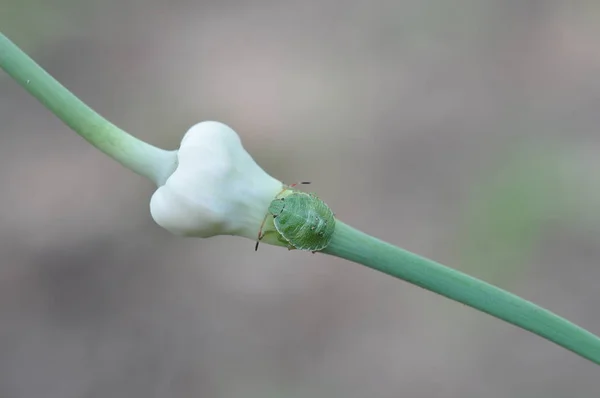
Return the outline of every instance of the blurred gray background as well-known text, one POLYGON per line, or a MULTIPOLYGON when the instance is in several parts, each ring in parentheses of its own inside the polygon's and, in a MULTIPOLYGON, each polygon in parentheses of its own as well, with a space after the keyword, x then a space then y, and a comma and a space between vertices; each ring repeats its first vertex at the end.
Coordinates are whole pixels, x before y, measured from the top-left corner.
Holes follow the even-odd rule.
MULTIPOLYGON (((219 120, 235 128, 249 152, 266 171, 287 183, 306 179, 345 223, 498 285, 546 307, 600 334, 600 218, 597 205, 600 201, 600 24, 600 5, 595 1, 508 0, 304 1, 0 0, 0 29, 78 96, 120 127, 153 144, 173 150, 188 127, 202 120, 219 120)), ((147 206, 154 187, 92 148, 2 73, 0 82, 0 398, 141 397, 362 397, 385 398, 412 397, 597 397, 600 391, 599 367, 549 342, 471 309, 359 265, 326 256, 292 252, 264 244, 255 254, 252 241, 227 236, 203 240, 173 237, 153 223, 147 206)))

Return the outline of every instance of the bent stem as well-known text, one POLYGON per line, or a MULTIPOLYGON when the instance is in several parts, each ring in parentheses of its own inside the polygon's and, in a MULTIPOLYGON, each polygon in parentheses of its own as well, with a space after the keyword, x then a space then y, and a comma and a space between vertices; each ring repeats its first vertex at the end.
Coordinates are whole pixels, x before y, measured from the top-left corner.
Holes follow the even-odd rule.
MULTIPOLYGON (((600 365, 600 338, 547 310, 508 292, 472 277, 369 236, 337 220, 331 243, 322 252, 358 263, 406 281, 474 308, 543 337, 595 363, 600 365)), ((45 71, 0 32, 0 67, 72 129, 97 148, 129 169, 151 180, 160 187, 177 167, 177 152, 163 150, 146 143, 130 135, 109 122, 86 105, 45 71)))
POLYGON ((25 89, 68 126, 98 149, 134 172, 150 179, 158 186, 163 185, 166 180, 175 170, 177 163, 176 151, 167 151, 153 146, 134 137, 112 124, 85 104, 50 75, 33 60, 0 32, 0 67, 4 70, 25 89))
POLYGON ((387 243, 361 232, 337 220, 336 228, 330 245, 321 252, 358 263, 406 281, 481 311, 543 337, 595 363, 600 365, 600 338, 563 318, 535 304, 499 288, 450 268, 387 243))

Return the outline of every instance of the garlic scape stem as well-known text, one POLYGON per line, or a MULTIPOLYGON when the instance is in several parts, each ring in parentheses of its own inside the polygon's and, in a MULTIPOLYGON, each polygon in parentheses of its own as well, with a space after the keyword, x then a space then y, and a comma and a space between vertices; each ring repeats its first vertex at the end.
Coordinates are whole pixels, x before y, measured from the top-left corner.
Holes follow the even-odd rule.
POLYGON ((584 329, 553 313, 537 305, 497 287, 448 267, 377 239, 353 228, 338 220, 331 242, 322 252, 358 263, 426 289, 476 309, 536 334, 565 348, 595 363, 600 365, 600 338, 584 329))
POLYGON ((98 149, 132 171, 149 179, 159 186, 163 184, 176 168, 176 151, 169 151, 158 148, 136 138, 122 130, 108 121, 85 104, 50 75, 33 60, 0 32, 0 67, 18 83, 68 126, 98 149))
MULTIPOLYGON (((283 184, 263 171, 244 149, 238 135, 229 127, 217 122, 202 122, 192 127, 184 137, 178 151, 166 151, 141 141, 115 126, 86 105, 39 66, 0 32, 0 66, 24 88, 71 128, 94 146, 127 168, 153 181, 158 187, 151 200, 150 207, 151 213, 156 223, 175 234, 205 238, 217 235, 234 235, 256 240, 271 202, 282 189, 283 184)), ((600 365, 600 338, 593 334, 547 310, 499 288, 365 234, 337 220, 330 244, 321 252, 358 263, 424 288, 493 316, 543 337, 595 363, 600 365)), ((260 242, 281 245, 281 241, 267 236, 260 242)))

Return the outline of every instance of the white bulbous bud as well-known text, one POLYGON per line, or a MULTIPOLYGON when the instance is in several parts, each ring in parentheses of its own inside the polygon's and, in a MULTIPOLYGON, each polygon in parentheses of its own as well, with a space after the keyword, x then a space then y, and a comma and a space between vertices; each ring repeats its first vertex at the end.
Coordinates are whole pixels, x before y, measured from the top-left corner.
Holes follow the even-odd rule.
POLYGON ((153 195, 150 202, 151 214, 156 223, 174 234, 205 238, 217 235, 236 235, 255 240, 272 200, 283 188, 283 184, 260 168, 243 147, 237 133, 229 127, 219 122, 206 121, 197 124, 190 128, 183 138, 178 153, 178 164, 175 171, 153 195))

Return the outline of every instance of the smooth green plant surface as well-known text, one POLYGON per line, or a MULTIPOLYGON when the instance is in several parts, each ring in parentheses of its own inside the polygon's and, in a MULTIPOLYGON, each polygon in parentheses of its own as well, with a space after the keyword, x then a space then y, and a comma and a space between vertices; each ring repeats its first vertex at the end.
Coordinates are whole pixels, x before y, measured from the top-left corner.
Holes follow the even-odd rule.
POLYGON ((367 235, 343 223, 338 220, 331 244, 322 252, 356 262, 406 281, 489 314, 541 336, 600 365, 600 339, 595 335, 559 316, 528 301, 497 287, 435 262, 367 235))
MULTIPOLYGON (((337 220, 331 241, 322 252, 358 263, 411 283, 476 309, 541 336, 595 363, 600 365, 600 338, 563 318, 515 295, 470 276, 367 235, 337 220)), ((0 33, 0 67, 65 123, 94 146, 129 169, 152 180, 156 185, 162 185, 177 167, 177 151, 168 151, 157 148, 135 138, 112 124, 92 110, 53 78, 9 40, 0 33)))
POLYGON ((86 105, 38 65, 0 32, 0 66, 15 80, 68 126, 97 148, 132 171, 148 178, 158 185, 162 185, 167 178, 175 170, 177 163, 176 151, 167 151, 153 146, 130 135, 114 125, 86 105))

